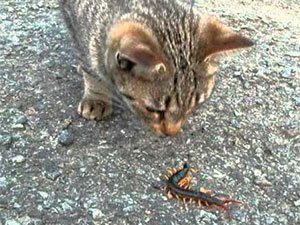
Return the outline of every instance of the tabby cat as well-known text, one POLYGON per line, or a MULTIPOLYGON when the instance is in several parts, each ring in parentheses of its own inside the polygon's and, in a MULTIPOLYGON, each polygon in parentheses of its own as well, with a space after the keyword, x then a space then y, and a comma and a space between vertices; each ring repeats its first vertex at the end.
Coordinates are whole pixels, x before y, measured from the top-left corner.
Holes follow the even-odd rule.
POLYGON ((96 120, 106 119, 112 113, 112 102, 125 105, 142 118, 155 132, 167 135, 175 135, 184 124, 189 114, 210 97, 214 89, 218 62, 217 57, 230 50, 252 46, 252 41, 233 31, 213 17, 200 15, 195 9, 187 4, 182 4, 175 0, 60 0, 61 9, 73 42, 73 48, 78 60, 78 70, 84 76, 85 89, 83 97, 79 104, 78 109, 79 114, 87 119, 96 120))

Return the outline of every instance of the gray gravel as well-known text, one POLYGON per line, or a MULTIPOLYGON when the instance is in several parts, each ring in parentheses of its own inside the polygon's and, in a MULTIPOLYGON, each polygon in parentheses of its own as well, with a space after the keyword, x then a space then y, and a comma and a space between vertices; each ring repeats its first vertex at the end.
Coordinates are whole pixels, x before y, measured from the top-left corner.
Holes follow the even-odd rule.
POLYGON ((164 224, 168 225, 183 224, 260 224, 265 225, 300 224, 300 61, 300 8, 298 0, 242 0, 198 1, 197 7, 220 18, 236 30, 244 33, 255 41, 255 47, 224 60, 216 89, 211 100, 190 117, 181 134, 176 137, 157 137, 144 126, 142 122, 130 113, 116 110, 112 120, 96 122, 83 120, 75 112, 82 93, 82 78, 76 74, 76 63, 70 47, 68 34, 61 20, 56 0, 41 1, 33 0, 9 0, 1 2, 0 9, 0 196, 0 224, 8 225, 75 224, 164 224), (200 208, 188 204, 189 210, 185 210, 182 203, 176 200, 167 200, 166 195, 151 187, 152 182, 158 183, 162 180, 167 168, 181 165, 189 157, 192 165, 198 168, 192 186, 196 188, 205 187, 228 197, 244 201, 247 207, 232 206, 233 220, 229 222, 223 210, 200 208))

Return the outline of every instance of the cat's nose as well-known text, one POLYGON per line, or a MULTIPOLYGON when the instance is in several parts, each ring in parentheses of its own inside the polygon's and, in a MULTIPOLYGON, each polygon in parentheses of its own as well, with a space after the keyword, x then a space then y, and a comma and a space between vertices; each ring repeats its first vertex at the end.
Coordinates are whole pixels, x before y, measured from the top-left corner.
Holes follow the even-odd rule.
POLYGON ((154 125, 154 129, 158 132, 161 132, 165 134, 165 135, 172 136, 176 135, 180 130, 184 122, 185 121, 181 120, 177 122, 168 122, 164 121, 159 124, 154 125))

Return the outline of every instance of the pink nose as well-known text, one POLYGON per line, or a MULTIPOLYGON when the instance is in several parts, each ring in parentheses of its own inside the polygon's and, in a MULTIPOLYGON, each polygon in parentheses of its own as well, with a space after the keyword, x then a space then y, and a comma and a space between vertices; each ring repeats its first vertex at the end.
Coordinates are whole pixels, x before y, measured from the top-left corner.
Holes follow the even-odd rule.
POLYGON ((164 133, 165 134, 169 136, 173 136, 177 134, 181 128, 185 121, 181 120, 180 121, 175 123, 165 122, 166 121, 159 123, 161 124, 154 124, 153 126, 155 131, 164 133))

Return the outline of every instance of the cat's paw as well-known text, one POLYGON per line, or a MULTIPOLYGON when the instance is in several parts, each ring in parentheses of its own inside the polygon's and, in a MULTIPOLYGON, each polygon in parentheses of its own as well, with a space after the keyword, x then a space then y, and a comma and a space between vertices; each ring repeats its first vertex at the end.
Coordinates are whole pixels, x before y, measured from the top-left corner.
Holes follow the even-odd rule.
POLYGON ((110 116, 112 112, 112 108, 111 104, 107 103, 97 100, 92 100, 83 98, 80 102, 78 106, 78 111, 79 115, 87 119, 92 120, 100 120, 109 119, 110 116))

